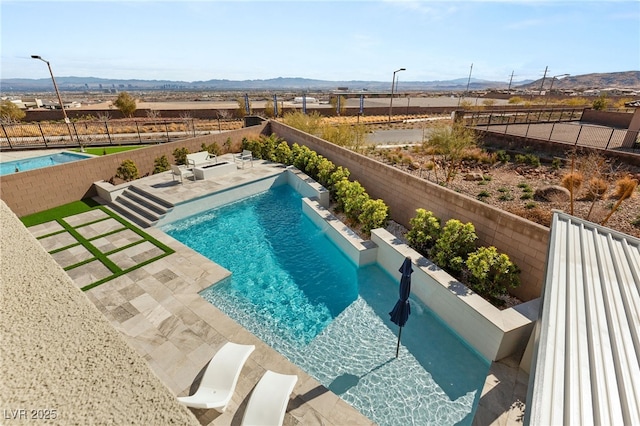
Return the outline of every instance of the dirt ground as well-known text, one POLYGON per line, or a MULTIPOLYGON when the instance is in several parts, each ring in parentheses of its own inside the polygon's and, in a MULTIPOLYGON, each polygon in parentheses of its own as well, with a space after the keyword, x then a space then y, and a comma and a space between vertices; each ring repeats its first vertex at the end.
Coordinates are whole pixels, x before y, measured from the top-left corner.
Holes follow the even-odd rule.
MULTIPOLYGON (((447 185, 448 188, 546 226, 550 225, 553 209, 561 210, 571 214, 571 196, 559 194, 550 195, 547 200, 537 194, 538 190, 554 186, 562 186, 563 177, 572 171, 570 165, 566 164, 559 168, 544 163, 537 167, 510 162, 506 163, 482 164, 467 160, 453 178, 447 185)), ((626 176, 640 181, 640 168, 619 164, 608 164, 603 167, 602 179, 608 185, 602 197, 593 200, 589 196, 589 181, 595 172, 583 171, 584 181, 574 196, 573 215, 600 225, 619 200, 616 194, 618 180, 626 176)), ((640 239, 640 187, 637 187, 632 196, 622 201, 619 206, 606 222, 605 226, 640 239)), ((412 148, 398 148, 413 160, 394 164, 394 166, 433 182, 441 184, 444 179, 444 171, 435 172, 419 166, 426 164, 433 160, 432 156, 412 152, 412 148)), ((388 157, 376 151, 375 155, 381 161, 389 163, 388 157)))

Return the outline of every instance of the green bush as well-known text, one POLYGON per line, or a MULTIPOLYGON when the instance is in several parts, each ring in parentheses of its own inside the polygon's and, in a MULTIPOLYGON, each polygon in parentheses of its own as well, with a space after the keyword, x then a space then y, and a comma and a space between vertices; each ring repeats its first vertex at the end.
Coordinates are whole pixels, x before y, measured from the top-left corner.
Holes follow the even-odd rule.
POLYGON ((491 197, 491 195, 488 191, 484 190, 479 193, 478 192, 477 198, 482 201, 483 200, 487 198, 491 197))
POLYGON ((468 255, 475 249, 475 242, 477 238, 474 225, 471 223, 464 224, 460 221, 456 219, 450 219, 445 225, 432 251, 432 257, 436 264, 443 268, 455 273, 460 272, 468 255))
POLYGON ((203 142, 201 145, 201 150, 209 152, 209 154, 214 155, 221 155, 222 151, 220 147, 215 143, 213 143, 209 145, 207 145, 203 142))
POLYGON ((274 154, 275 161, 289 166, 292 162, 291 157, 292 157, 292 153, 291 149, 286 141, 282 141, 276 146, 274 154))
POLYGON ((129 181, 137 179, 139 175, 138 169, 135 163, 129 159, 125 159, 118 168, 116 172, 116 177, 128 182, 129 181))
POLYGON ((409 245, 421 254, 426 255, 428 250, 432 248, 439 237, 441 232, 441 221, 430 211, 420 208, 416 210, 416 216, 410 219, 410 223, 411 229, 406 235, 409 245))
POLYGON ((358 217, 359 222, 362 224, 362 231, 368 235, 370 235, 370 231, 377 228, 386 227, 388 216, 388 206, 380 199, 375 200, 369 199, 363 203, 361 213, 358 217))
POLYGON ((340 166, 338 166, 333 173, 332 172, 328 181, 328 186, 327 188, 330 192, 333 197, 337 197, 336 192, 336 184, 341 181, 349 178, 350 174, 349 170, 340 166))
POLYGON ((528 154, 516 154, 515 159, 516 163, 526 164, 535 167, 537 167, 541 165, 539 157, 534 154, 530 153, 526 153, 528 154))
POLYGON ((330 181, 332 174, 336 171, 336 167, 333 162, 323 157, 317 166, 318 174, 317 172, 318 178, 318 182, 326 188, 328 189, 330 185, 330 181))
POLYGON ((520 269, 509 259, 508 255, 499 253, 496 248, 492 247, 480 247, 475 252, 470 253, 465 263, 469 273, 469 282, 471 289, 494 303, 500 303, 500 296, 506 295, 508 287, 516 288, 520 283, 519 275, 520 269))
POLYGON ((496 153, 496 160, 502 163, 508 163, 510 160, 510 155, 505 152, 507 151, 502 150, 498 150, 496 153))
POLYGON ((154 167, 153 174, 161 173, 170 169, 170 165, 166 155, 162 155, 161 157, 158 157, 154 159, 154 167))
POLYGON ((182 148, 177 148, 173 151, 173 155, 175 159, 175 163, 178 165, 183 165, 187 164, 187 155, 189 154, 189 150, 185 147, 180 147, 182 148))
POLYGON ((351 182, 345 178, 336 184, 336 201, 346 215, 353 223, 357 222, 359 216, 362 212, 363 206, 366 201, 370 199, 364 188, 359 182, 355 181, 351 182))

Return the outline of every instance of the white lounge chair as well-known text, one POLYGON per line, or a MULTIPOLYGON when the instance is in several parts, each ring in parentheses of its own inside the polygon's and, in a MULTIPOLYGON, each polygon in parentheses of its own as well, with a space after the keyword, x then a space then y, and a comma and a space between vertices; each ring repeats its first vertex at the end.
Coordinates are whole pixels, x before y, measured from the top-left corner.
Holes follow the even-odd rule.
POLYGON ((290 395, 298 379, 297 375, 286 375, 267 370, 254 389, 246 408, 242 422, 242 426, 278 426, 282 425, 290 395))
POLYGON ((176 178, 176 176, 179 176, 180 182, 183 183, 183 179, 191 177, 195 180, 195 176, 192 170, 189 169, 185 167, 182 167, 177 165, 173 165, 171 166, 172 172, 172 177, 174 182, 176 178))
POLYGON ((214 409, 220 412, 224 411, 231 399, 237 383, 241 370, 249 356, 255 349, 255 345, 244 345, 228 342, 218 350, 209 363, 204 373, 198 389, 193 395, 185 397, 177 397, 178 401, 189 407, 204 409, 214 409))

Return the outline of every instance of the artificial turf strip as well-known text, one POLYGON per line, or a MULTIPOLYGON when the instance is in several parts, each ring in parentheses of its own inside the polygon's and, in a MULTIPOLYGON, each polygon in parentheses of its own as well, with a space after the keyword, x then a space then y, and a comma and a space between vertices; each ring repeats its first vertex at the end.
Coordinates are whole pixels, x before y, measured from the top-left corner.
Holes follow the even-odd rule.
POLYGON ((83 200, 77 201, 54 208, 37 213, 21 217, 20 219, 26 227, 29 227, 52 221, 57 219, 85 212, 91 210, 101 204, 89 198, 83 200))
MULTIPOLYGON (((21 218, 22 222, 28 227, 56 220, 66 231, 58 231, 48 235, 53 235, 67 231, 95 257, 64 268, 67 271, 86 264, 95 260, 102 262, 113 274, 85 286, 80 290, 85 291, 151 263, 175 252, 174 250, 147 234, 143 231, 91 199, 85 199, 21 218), (92 240, 106 236, 128 229, 141 236, 142 240, 127 245, 104 254, 92 244, 90 240, 79 234, 74 227, 67 223, 63 218, 96 209, 100 209, 109 217, 121 223, 124 227, 90 238, 92 240), (123 270, 110 260, 106 256, 141 243, 148 241, 165 253, 123 270)), ((80 224, 78 228, 108 219, 104 218, 80 224)), ((58 252, 65 248, 52 250, 50 253, 58 252)))
MULTIPOLYGON (((88 154, 95 155, 99 156, 112 154, 146 147, 148 145, 135 145, 131 146, 119 146, 97 147, 93 147, 85 148, 84 152, 88 154)), ((78 152, 83 152, 79 149, 73 149, 73 151, 78 152)))

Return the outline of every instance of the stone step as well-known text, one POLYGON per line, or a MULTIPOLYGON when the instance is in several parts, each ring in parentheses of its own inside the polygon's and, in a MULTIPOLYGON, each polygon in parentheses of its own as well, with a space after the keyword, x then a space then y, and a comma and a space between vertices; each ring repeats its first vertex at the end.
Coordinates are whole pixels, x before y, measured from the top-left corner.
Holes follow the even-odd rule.
POLYGON ((166 205, 158 203, 155 199, 149 198, 146 194, 131 190, 127 188, 118 198, 123 198, 132 203, 135 203, 140 205, 150 212, 156 215, 164 215, 174 207, 167 207, 166 205))
POLYGON ((156 224, 158 220, 152 220, 140 214, 126 205, 120 202, 118 198, 109 205, 111 208, 122 215, 127 219, 144 228, 150 227, 156 224))
POLYGON ((132 192, 149 200, 155 204, 164 208, 168 211, 174 207, 174 204, 157 196, 143 186, 135 185, 130 185, 127 189, 132 192))

